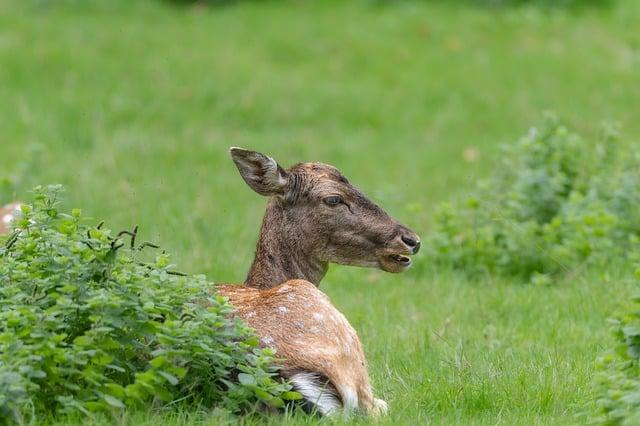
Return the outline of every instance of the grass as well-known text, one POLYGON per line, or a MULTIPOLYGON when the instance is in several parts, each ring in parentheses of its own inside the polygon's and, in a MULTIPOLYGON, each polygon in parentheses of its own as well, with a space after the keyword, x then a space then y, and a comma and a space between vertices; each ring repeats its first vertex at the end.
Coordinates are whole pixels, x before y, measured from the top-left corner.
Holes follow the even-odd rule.
MULTIPOLYGON (((621 0, 611 7, 545 11, 527 7, 498 9, 461 7, 440 2, 242 2, 221 7, 183 6, 157 1, 0 1, 0 176, 22 170, 14 197, 25 198, 31 184, 57 182, 68 186, 67 206, 82 206, 86 214, 107 219, 114 229, 139 224, 144 235, 174 253, 181 270, 205 273, 217 282, 241 282, 250 264, 264 202, 244 185, 225 151, 233 144, 273 154, 283 165, 310 160, 332 163, 397 218, 423 235, 428 235, 434 205, 462 193, 499 163, 498 146, 518 137, 548 109, 555 110, 569 126, 594 139, 602 120, 617 120, 631 144, 640 136, 639 106, 640 8, 634 0, 621 0), (465 163, 462 153, 470 147, 479 150, 479 161, 465 163)), ((339 267, 332 268, 322 287, 358 330, 365 347, 375 389, 392 407, 387 424, 581 424, 577 416, 588 397, 594 359, 610 342, 605 320, 633 288, 623 271, 590 271, 543 288, 489 276, 484 282, 469 282, 457 273, 430 269, 429 259, 417 257, 416 267, 402 275, 339 267)), ((184 408, 175 413, 128 413, 116 422, 124 424, 184 424, 232 421, 223 416, 184 408)), ((317 422, 294 415, 285 419, 293 423, 317 422)), ((267 421, 278 425, 284 418, 277 416, 267 421)))

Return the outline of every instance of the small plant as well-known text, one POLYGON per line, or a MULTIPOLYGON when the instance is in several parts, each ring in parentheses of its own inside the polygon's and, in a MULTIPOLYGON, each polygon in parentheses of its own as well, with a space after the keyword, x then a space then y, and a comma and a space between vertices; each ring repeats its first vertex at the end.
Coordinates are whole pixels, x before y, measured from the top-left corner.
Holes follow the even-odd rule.
POLYGON ((111 411, 144 404, 198 403, 208 407, 215 406, 234 412, 251 409, 259 402, 281 407, 284 400, 298 397, 287 384, 277 380, 273 352, 258 348, 258 339, 245 324, 230 317, 232 308, 223 298, 216 296, 212 286, 203 276, 190 276, 173 271, 167 254, 159 254, 152 263, 141 259, 141 250, 153 244, 136 242, 137 229, 114 235, 105 226, 85 226, 79 209, 66 215, 58 210, 59 186, 36 187, 33 204, 22 206, 22 216, 15 221, 15 231, 0 247, 0 422, 25 422, 45 413, 111 411))
MULTIPOLYGON (((615 347, 598 359, 597 366, 598 372, 596 376, 596 401, 591 415, 593 423, 611 425, 635 425, 640 424, 640 294, 629 302, 619 317, 611 320, 615 341, 615 347)), ((640 268, 636 273, 636 277, 640 281, 640 268)))
POLYGON ((475 277, 494 273, 520 277, 540 283, 549 282, 548 277, 561 272, 570 272, 578 268, 626 257, 628 250, 640 237, 640 160, 636 154, 624 148, 613 131, 607 131, 599 143, 590 143, 571 133, 554 118, 550 116, 541 129, 533 129, 516 143, 504 149, 504 160, 495 176, 480 184, 463 204, 440 206, 436 216, 435 231, 426 245, 436 263, 462 270, 475 277))

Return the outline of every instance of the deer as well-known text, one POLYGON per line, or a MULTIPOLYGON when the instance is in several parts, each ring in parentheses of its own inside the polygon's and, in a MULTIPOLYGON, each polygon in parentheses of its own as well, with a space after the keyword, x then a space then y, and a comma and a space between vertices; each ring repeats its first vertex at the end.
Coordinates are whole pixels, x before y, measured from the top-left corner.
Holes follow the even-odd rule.
MULTIPOLYGON (((305 409, 323 415, 360 410, 375 417, 389 411, 386 402, 374 397, 362 345, 355 330, 319 286, 331 263, 380 269, 387 272, 401 273, 412 265, 411 256, 419 251, 421 243, 417 234, 393 219, 347 180, 335 166, 319 163, 299 163, 285 170, 273 158, 255 151, 232 147, 229 152, 241 176, 249 187, 257 193, 268 198, 253 262, 243 285, 217 284, 214 288, 215 292, 227 298, 234 309, 234 315, 256 330, 262 346, 274 349, 280 365, 279 374, 302 395, 305 409)), ((19 202, 0 209, 0 217, 5 224, 4 233, 19 208, 19 202)))
POLYGON ((235 314, 255 330, 260 338, 262 346, 273 348, 281 363, 280 375, 291 383, 302 396, 307 407, 322 415, 329 415, 342 410, 348 412, 358 410, 377 416, 389 411, 386 402, 374 397, 363 349, 357 333, 344 316, 318 288, 331 263, 374 268, 393 273, 403 272, 411 266, 411 256, 419 251, 421 242, 417 234, 393 219, 347 180, 336 167, 320 163, 299 163, 285 170, 273 158, 255 151, 232 147, 229 152, 242 178, 253 191, 268 198, 253 261, 243 285, 218 284, 215 289, 234 306, 235 314))

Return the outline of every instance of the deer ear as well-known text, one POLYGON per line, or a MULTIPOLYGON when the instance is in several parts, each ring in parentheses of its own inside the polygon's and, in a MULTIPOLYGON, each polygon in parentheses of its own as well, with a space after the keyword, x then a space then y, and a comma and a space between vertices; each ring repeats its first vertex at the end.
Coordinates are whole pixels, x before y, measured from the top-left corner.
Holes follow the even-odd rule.
POLYGON ((258 152, 243 149, 237 147, 233 147, 229 151, 232 159, 246 183, 256 192, 264 196, 284 195, 287 185, 287 174, 277 163, 274 159, 258 152))

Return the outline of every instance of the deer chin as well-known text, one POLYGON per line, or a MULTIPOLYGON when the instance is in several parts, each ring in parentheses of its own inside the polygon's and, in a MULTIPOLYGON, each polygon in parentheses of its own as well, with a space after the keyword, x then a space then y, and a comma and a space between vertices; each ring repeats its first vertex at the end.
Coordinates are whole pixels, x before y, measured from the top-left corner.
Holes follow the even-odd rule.
POLYGON ((398 273, 403 272, 411 266, 412 262, 411 258, 404 254, 399 254, 384 254, 378 258, 378 262, 381 269, 387 272, 398 273))

